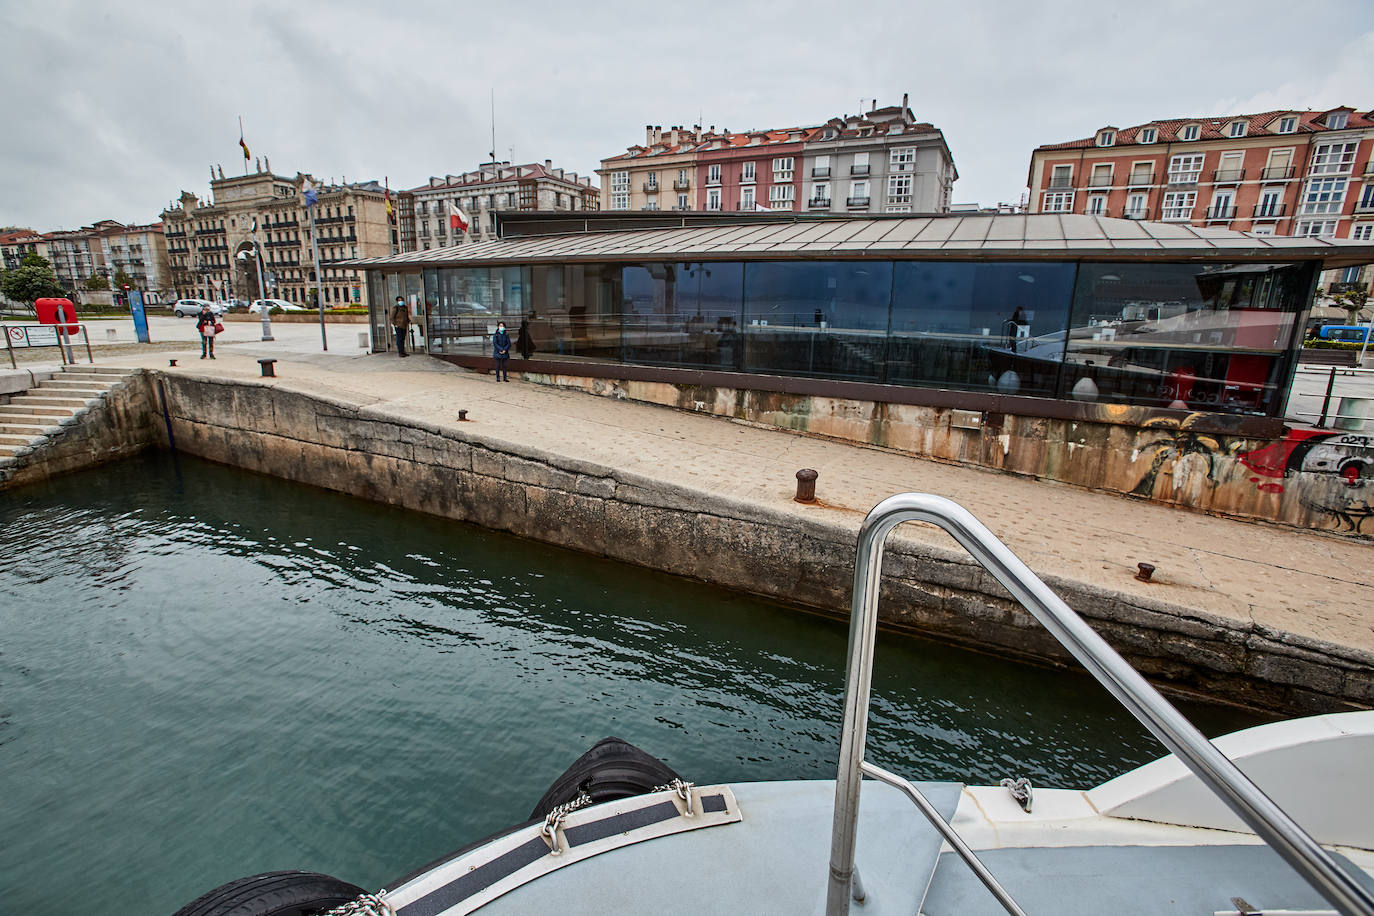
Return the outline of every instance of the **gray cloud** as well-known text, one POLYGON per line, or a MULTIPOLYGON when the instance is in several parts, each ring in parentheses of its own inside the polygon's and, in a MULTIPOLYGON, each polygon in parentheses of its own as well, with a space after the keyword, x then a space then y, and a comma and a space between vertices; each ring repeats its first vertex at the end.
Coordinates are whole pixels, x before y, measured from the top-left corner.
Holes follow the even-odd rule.
POLYGON ((0 142, 0 222, 44 229, 75 227, 102 218, 145 222, 185 189, 205 194, 210 164, 239 171, 238 115, 254 155, 266 154, 277 172, 310 171, 318 177, 383 178, 399 188, 472 167, 488 155, 490 91, 495 88, 498 156, 555 163, 585 173, 642 137, 643 124, 704 124, 735 129, 815 123, 859 108, 861 99, 893 103, 908 91, 915 114, 944 130, 960 172, 954 199, 987 204, 1019 199, 1031 150, 1040 144, 1082 137, 1109 123, 1124 126, 1152 119, 1293 107, 1370 106, 1369 61, 1374 54, 1374 6, 1361 0, 1165 2, 1141 8, 1091 2, 866 3, 700 3, 688 8, 621 2, 578 7, 536 0, 518 5, 429 3, 321 2, 211 4, 146 0, 132 9, 82 3, 5 1, 0 60, 10 90, 3 105, 9 128, 0 142))

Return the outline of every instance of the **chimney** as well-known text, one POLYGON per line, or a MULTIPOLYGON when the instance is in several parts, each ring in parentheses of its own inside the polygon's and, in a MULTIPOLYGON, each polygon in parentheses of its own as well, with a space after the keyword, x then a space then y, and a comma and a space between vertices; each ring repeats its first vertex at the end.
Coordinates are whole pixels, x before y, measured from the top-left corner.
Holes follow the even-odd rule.
POLYGON ((905 112, 909 107, 909 94, 904 92, 902 99, 902 107, 905 112))
POLYGON ((654 129, 653 125, 646 125, 646 146, 652 146, 655 144, 654 129))
POLYGON ((552 160, 547 158, 544 163, 546 170, 552 170, 552 160))

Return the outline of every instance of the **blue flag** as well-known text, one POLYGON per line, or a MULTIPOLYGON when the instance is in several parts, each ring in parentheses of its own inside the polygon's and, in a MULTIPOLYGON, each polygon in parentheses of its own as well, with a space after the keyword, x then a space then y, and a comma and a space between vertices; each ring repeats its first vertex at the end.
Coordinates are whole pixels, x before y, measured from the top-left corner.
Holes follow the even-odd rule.
POLYGON ((316 188, 310 180, 306 179, 304 185, 304 205, 307 209, 317 204, 318 194, 316 188))

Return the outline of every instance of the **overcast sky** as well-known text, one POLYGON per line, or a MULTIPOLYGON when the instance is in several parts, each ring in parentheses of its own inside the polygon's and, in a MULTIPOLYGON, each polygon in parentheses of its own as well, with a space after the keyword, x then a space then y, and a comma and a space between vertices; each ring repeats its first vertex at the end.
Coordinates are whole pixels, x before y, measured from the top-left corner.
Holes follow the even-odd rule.
POLYGON ((211 164, 242 174, 238 115, 253 155, 266 154, 278 174, 313 173, 317 178, 388 179, 394 189, 474 168, 491 150, 490 93, 495 90, 497 155, 520 162, 545 160, 583 174, 643 138, 645 124, 704 124, 732 130, 814 124, 859 109, 861 99, 896 105, 905 91, 916 116, 943 130, 959 172, 953 200, 989 204, 1020 199, 1033 147, 1083 137, 1108 124, 1123 127, 1153 119, 1348 105, 1365 111, 1374 105, 1374 3, 1369 0, 1221 0, 1138 4, 985 0, 831 2, 555 3, 427 3, 294 0, 288 3, 141 0, 125 3, 0 0, 0 63, 6 82, 0 143, 0 223, 46 230, 77 227, 101 219, 149 222, 184 189, 206 195, 211 164))

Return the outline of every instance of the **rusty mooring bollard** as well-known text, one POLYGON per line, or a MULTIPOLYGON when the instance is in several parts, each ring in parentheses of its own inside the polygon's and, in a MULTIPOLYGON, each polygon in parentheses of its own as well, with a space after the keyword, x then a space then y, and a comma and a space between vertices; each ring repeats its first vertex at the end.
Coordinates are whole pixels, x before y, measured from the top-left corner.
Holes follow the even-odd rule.
POLYGON ((459 421, 467 421, 467 415, 468 411, 464 409, 458 411, 458 417, 459 421))
POLYGON ((272 358, 262 358, 257 360, 260 364, 262 377, 275 377, 274 364, 276 360, 272 358))
POLYGON ((172 367, 176 367, 177 365, 177 359, 169 359, 169 366, 172 367))
POLYGON ((802 503, 810 503, 815 501, 815 484, 819 473, 812 469, 801 469, 796 473, 797 485, 796 494, 793 500, 802 503))
POLYGON ((1139 571, 1134 578, 1143 582, 1150 582, 1153 573, 1156 567, 1152 564, 1142 562, 1137 564, 1139 571))

